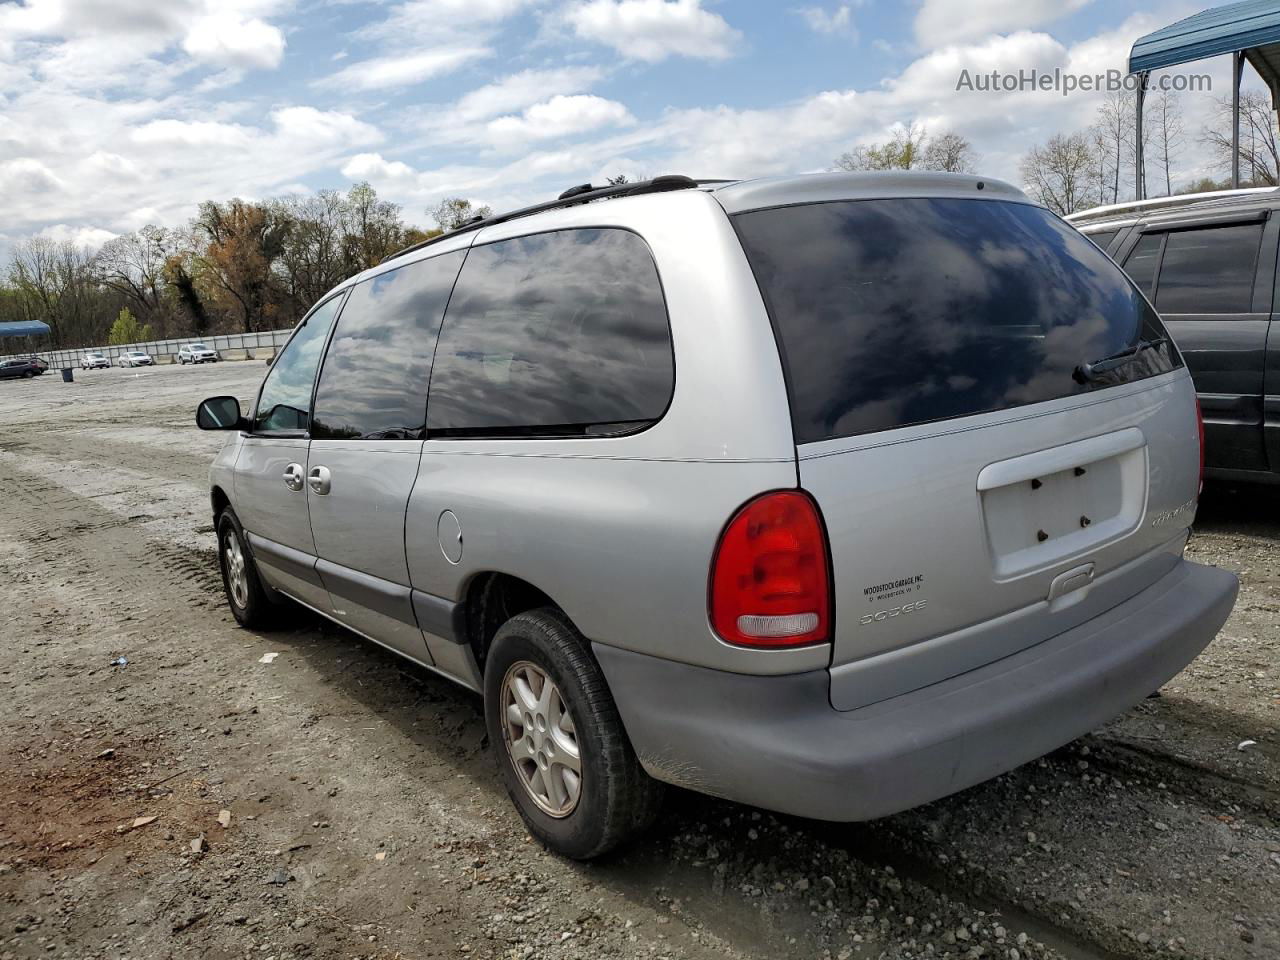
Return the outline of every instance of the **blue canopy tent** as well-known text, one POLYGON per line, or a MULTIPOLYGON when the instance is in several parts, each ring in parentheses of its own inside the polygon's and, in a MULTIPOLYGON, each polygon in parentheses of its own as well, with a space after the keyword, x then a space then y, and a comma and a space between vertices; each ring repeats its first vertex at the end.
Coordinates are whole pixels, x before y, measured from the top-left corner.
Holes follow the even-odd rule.
POLYGON ((0 338, 48 336, 52 329, 46 324, 39 321, 19 321, 17 322, 0 322, 0 338))
POLYGON ((1274 0, 1245 0, 1203 11, 1138 39, 1132 48, 1128 64, 1129 74, 1138 76, 1137 103, 1135 199, 1145 199, 1146 191, 1142 136, 1143 108, 1148 77, 1152 70, 1176 66, 1213 56, 1231 53, 1233 64, 1233 138, 1232 187, 1240 186, 1240 86, 1243 67, 1246 59, 1271 90, 1273 108, 1280 109, 1280 4, 1274 0))

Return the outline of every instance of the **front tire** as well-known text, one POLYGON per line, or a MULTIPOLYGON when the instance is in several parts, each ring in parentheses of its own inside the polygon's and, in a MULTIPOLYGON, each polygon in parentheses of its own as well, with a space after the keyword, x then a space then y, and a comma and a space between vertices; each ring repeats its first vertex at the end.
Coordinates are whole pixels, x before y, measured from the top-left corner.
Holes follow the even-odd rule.
POLYGON ((219 560, 226 597, 234 617, 241 626, 252 629, 268 626, 273 622, 275 609, 260 579, 243 530, 233 510, 228 506, 220 514, 216 524, 219 560))
POLYGON ((601 855, 639 834, 652 823, 659 809, 663 788, 643 771, 623 727, 618 711, 585 639, 559 610, 547 607, 516 615, 499 629, 488 653, 484 681, 486 723, 491 746, 508 792, 530 833, 551 850, 577 860, 587 860, 601 855))

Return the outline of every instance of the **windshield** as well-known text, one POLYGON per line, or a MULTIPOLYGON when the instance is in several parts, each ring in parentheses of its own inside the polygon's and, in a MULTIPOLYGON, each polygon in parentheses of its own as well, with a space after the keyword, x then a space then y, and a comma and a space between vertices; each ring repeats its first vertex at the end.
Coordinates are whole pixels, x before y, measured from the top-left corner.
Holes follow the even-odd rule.
POLYGON ((1119 268, 1086 237, 1041 207, 1005 201, 919 198, 829 202, 737 214, 734 221, 775 323, 787 375, 796 441, 801 443, 895 428, 1055 399, 1163 373, 1182 365, 1154 310, 1119 268), (1159 343, 1097 377, 1076 378, 1076 369, 1133 348, 1140 339, 1159 343))

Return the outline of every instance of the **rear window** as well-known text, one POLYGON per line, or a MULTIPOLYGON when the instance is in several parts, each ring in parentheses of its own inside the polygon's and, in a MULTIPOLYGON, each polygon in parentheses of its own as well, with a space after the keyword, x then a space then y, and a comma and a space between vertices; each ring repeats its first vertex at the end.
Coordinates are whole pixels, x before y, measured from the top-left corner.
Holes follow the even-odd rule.
POLYGON ((1097 381, 1081 384, 1072 376, 1078 366, 1166 336, 1154 311, 1124 275, 1089 239, 1041 207, 1001 201, 920 198, 831 202, 747 212, 734 220, 776 327, 787 375, 796 442, 802 443, 861 434, 1051 400, 1159 374, 1182 364, 1168 339, 1097 381))

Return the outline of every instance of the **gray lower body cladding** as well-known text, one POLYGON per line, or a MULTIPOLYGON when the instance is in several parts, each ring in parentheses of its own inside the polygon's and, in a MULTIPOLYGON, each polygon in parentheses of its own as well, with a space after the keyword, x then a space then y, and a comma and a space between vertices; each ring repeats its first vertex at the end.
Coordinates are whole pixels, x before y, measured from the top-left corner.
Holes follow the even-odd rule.
POLYGON ((594 648, 641 763, 656 778, 698 791, 789 814, 834 821, 868 820, 908 809, 983 782, 1077 738, 1129 708, 1181 671, 1214 637, 1230 613, 1239 584, 1233 573, 1183 561, 1159 581, 1101 616, 1018 653, 954 678, 856 710, 838 711, 830 707, 828 671, 769 677, 731 674, 650 657, 598 644, 594 648))

